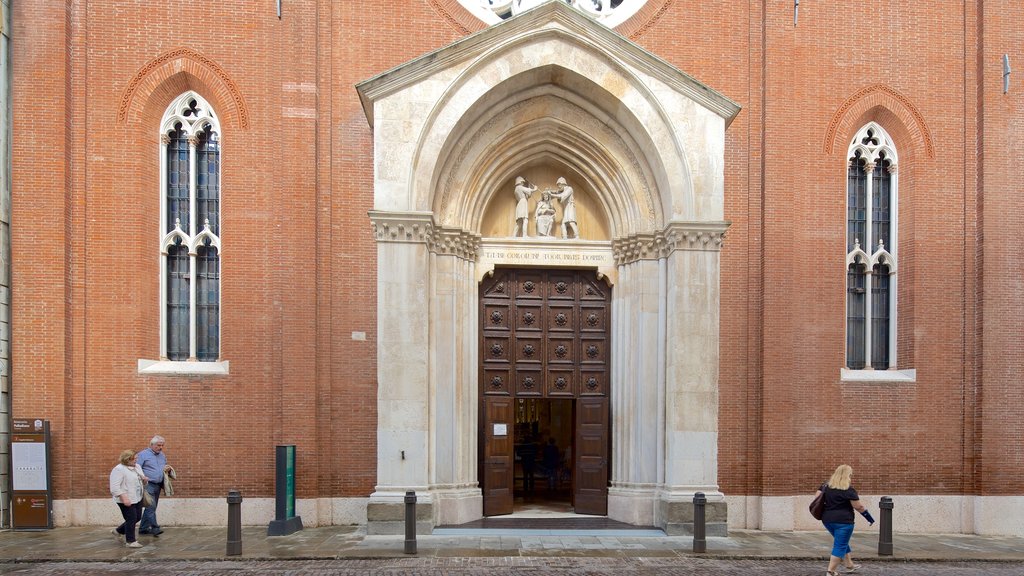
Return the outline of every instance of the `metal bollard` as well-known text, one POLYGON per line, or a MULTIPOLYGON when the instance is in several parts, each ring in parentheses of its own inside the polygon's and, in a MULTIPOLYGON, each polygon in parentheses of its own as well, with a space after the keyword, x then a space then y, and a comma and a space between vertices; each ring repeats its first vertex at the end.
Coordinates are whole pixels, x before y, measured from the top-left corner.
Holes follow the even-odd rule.
POLYGON ((706 553, 706 521, 705 517, 706 499, 705 494, 701 492, 697 492, 694 496, 693 501, 694 506, 693 553, 706 553))
POLYGON ((241 508, 242 496, 238 490, 229 490, 227 498, 228 508, 228 519, 226 555, 231 556, 240 556, 242 552, 241 508))
POLYGON ((889 556, 893 555, 892 513, 894 506, 892 498, 885 496, 880 499, 879 508, 880 516, 879 520, 880 524, 879 533, 878 554, 881 556, 889 556))
POLYGON ((407 491, 404 498, 405 506, 405 544, 404 553, 409 554, 417 554, 416 531, 416 507, 417 497, 414 491, 407 491))

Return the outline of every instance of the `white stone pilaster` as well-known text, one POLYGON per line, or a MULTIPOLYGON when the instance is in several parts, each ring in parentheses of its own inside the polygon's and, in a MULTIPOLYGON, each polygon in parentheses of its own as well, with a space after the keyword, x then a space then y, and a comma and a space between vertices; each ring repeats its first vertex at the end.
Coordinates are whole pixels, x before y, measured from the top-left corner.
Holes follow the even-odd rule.
POLYGON ((428 486, 429 454, 429 328, 429 263, 427 242, 432 231, 430 213, 399 213, 371 212, 377 243, 378 341, 378 455, 377 488, 370 501, 392 502, 410 488, 424 492, 428 486))
POLYGON ((717 482, 719 319, 719 248, 726 223, 721 223, 716 231, 712 225, 670 227, 666 234, 671 240, 673 248, 667 258, 666 309, 666 440, 664 494, 661 499, 671 501, 691 497, 694 492, 704 492, 710 501, 723 501, 717 482))

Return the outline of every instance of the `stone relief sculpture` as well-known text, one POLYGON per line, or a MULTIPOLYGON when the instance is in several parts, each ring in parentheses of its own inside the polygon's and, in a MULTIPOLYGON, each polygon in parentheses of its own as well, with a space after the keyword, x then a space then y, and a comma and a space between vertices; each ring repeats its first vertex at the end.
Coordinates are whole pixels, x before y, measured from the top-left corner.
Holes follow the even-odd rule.
POLYGON ((565 178, 559 177, 556 182, 559 191, 551 193, 551 196, 559 200, 563 207, 563 216, 561 226, 561 230, 562 238, 569 238, 569 232, 573 238, 579 238, 578 226, 577 225, 574 192, 573 188, 567 185, 565 178))
MULTIPOLYGON (((547 188, 542 192, 533 212, 536 224, 536 238, 552 238, 557 213, 552 203, 552 199, 557 199, 562 207, 562 217, 560 227, 561 239, 579 238, 574 191, 562 176, 556 180, 556 189, 547 188)), ((528 238, 529 212, 529 197, 539 189, 520 175, 515 181, 514 193, 516 198, 515 221, 513 228, 512 237, 528 238)))
POLYGON ((554 222, 555 210, 551 203, 551 195, 550 191, 544 191, 541 196, 540 200, 537 204, 535 211, 537 231, 538 237, 550 237, 554 222))
POLYGON ((516 178, 516 185, 514 191, 517 201, 515 216, 515 225, 512 236, 515 237, 526 237, 527 233, 529 212, 528 203, 528 199, 538 188, 529 184, 524 177, 520 176, 516 178))

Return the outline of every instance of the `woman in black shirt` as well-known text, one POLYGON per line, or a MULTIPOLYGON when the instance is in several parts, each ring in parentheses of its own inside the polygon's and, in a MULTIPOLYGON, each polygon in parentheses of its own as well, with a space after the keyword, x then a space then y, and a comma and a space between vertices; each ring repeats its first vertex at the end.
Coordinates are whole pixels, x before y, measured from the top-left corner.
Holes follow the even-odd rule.
POLYGON ((821 520, 834 539, 833 546, 828 567, 827 576, 837 576, 840 563, 844 566, 846 572, 853 572, 860 567, 852 561, 849 543, 854 527, 854 510, 863 513, 866 509, 861 503, 855 489, 851 486, 852 468, 844 464, 837 468, 828 482, 820 487, 818 492, 824 492, 824 510, 821 520))

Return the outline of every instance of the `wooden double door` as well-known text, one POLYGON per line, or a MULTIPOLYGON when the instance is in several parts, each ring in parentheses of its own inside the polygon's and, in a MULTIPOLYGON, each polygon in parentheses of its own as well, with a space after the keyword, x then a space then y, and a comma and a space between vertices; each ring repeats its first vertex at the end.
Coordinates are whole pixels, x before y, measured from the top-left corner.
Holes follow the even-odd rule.
POLYGON ((610 452, 609 383, 609 358, 610 288, 591 271, 556 269, 498 269, 480 284, 480 436, 481 442, 480 469, 485 516, 513 513, 515 456, 516 404, 520 399, 568 399, 573 402, 571 503, 577 513, 606 515, 610 452))

